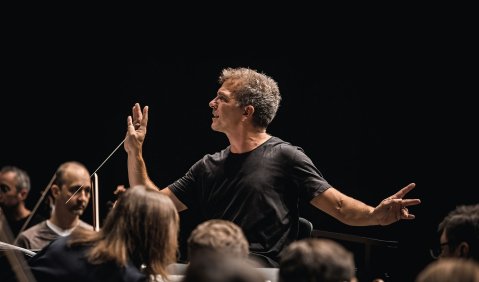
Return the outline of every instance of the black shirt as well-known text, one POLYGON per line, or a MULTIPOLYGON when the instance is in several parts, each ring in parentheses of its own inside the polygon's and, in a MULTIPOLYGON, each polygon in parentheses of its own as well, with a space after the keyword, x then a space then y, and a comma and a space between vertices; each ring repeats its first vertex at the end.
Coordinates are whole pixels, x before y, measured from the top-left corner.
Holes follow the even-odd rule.
POLYGON ((204 220, 219 218, 231 221, 241 226, 250 244, 250 252, 262 256, 269 258, 272 266, 277 266, 279 255, 283 248, 297 238, 299 213, 298 204, 300 198, 308 202, 313 198, 331 187, 310 159, 300 147, 294 146, 276 137, 272 137, 264 143, 250 152, 239 154, 232 153, 229 147, 217 153, 205 155, 202 159, 195 163, 184 176, 169 186, 174 195, 187 206, 198 208, 204 220))

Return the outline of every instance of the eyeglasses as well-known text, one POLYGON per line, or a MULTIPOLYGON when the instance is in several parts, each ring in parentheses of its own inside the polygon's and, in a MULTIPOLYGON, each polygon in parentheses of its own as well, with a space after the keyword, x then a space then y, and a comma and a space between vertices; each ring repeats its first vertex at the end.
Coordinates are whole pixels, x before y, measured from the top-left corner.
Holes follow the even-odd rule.
POLYGON ((449 245, 449 242, 442 242, 444 243, 440 243, 438 247, 432 248, 430 250, 430 254, 432 258, 437 259, 440 257, 444 250, 444 247, 449 245))

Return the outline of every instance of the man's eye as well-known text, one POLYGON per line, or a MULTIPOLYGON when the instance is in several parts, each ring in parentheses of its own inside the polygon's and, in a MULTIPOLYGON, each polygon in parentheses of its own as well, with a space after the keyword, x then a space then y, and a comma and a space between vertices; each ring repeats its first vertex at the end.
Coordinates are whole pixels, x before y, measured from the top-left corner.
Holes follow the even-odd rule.
POLYGON ((8 185, 4 184, 0 184, 0 191, 3 193, 8 193, 10 191, 10 187, 8 185))
POLYGON ((81 186, 72 186, 67 190, 71 193, 75 193, 80 187, 81 186))

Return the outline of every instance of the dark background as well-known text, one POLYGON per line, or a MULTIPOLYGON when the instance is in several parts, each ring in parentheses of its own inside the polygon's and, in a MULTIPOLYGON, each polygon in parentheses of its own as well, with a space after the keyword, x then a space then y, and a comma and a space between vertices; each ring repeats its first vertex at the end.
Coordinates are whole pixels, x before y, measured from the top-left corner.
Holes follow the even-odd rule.
MULTIPOLYGON (((409 183, 414 181, 418 186, 406 197, 422 199, 422 204, 409 210, 418 217, 413 221, 404 221, 385 227, 355 227, 347 226, 305 204, 301 205, 302 215, 313 222, 315 229, 344 233, 399 242, 399 248, 393 252, 379 250, 372 259, 378 270, 402 281, 410 281, 430 260, 428 250, 437 240, 436 227, 445 214, 460 204, 477 203, 476 169, 477 165, 477 111, 473 97, 477 93, 476 78, 472 79, 455 71, 448 59, 434 60, 432 56, 410 58, 405 54, 401 57, 367 60, 346 72, 329 71, 328 66, 336 64, 333 58, 325 66, 323 57, 312 55, 264 57, 259 56, 207 57, 156 52, 98 49, 92 48, 78 52, 65 51, 61 46, 47 50, 19 51, 9 55, 1 101, 2 128, 0 165, 16 165, 30 173, 33 187, 27 204, 32 208, 60 163, 74 159, 85 164, 93 173, 125 137, 126 118, 135 102, 150 106, 150 117, 144 151, 150 177, 160 186, 165 186, 182 176, 193 163, 207 153, 213 153, 228 145, 226 137, 210 129, 211 113, 208 103, 214 96, 218 87, 217 79, 222 67, 246 66, 265 72, 278 82, 283 98, 279 111, 267 132, 303 148, 332 185, 347 194, 374 206, 409 183)), ((113 192, 118 184, 127 184, 126 154, 121 146, 98 171, 100 194, 101 218, 107 213, 107 201, 114 200, 113 192)), ((193 226, 194 215, 182 214, 183 233, 193 226)), ((91 222, 89 211, 83 219, 91 222)), ((358 250, 355 257, 360 258, 363 254, 358 250)))

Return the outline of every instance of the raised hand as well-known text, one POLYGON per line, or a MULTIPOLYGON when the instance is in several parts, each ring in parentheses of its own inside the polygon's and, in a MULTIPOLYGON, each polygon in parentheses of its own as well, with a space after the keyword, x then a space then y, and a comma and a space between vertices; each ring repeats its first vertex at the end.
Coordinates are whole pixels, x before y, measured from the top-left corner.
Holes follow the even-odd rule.
POLYGON ((132 116, 128 116, 127 121, 127 131, 126 138, 124 143, 124 147, 127 153, 140 151, 146 135, 148 119, 148 106, 145 106, 142 111, 138 102, 132 107, 132 116))
POLYGON ((408 192, 415 188, 415 183, 411 183, 406 186, 393 195, 385 199, 374 209, 373 214, 377 221, 381 225, 388 225, 398 221, 402 219, 411 220, 416 217, 410 213, 407 207, 417 205, 421 203, 420 199, 404 199, 404 198, 408 192))

